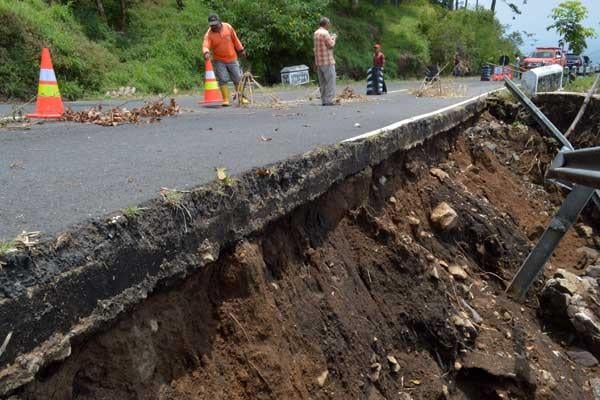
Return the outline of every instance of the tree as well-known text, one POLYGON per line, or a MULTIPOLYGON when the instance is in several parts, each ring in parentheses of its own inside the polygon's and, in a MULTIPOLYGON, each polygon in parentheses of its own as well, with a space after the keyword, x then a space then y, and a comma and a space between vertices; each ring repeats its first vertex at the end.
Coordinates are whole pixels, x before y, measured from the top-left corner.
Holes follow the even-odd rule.
POLYGON ((102 0, 95 0, 97 11, 99 15, 102 19, 106 21, 106 15, 104 7, 102 0))
POLYGON ((563 37, 565 41, 569 44, 571 51, 577 54, 581 54, 587 47, 587 39, 597 37, 596 31, 592 28, 583 26, 582 21, 588 16, 588 9, 582 4, 580 0, 566 0, 561 3, 552 10, 551 18, 555 21, 552 25, 548 26, 546 30, 554 30, 563 37))

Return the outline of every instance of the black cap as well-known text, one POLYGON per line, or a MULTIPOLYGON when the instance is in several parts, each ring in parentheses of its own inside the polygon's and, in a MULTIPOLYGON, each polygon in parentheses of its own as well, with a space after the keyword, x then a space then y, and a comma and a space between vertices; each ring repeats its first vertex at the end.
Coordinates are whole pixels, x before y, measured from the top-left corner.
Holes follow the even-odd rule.
POLYGON ((209 14, 208 21, 210 26, 218 25, 220 22, 220 20, 217 14, 211 14, 210 16, 209 14))

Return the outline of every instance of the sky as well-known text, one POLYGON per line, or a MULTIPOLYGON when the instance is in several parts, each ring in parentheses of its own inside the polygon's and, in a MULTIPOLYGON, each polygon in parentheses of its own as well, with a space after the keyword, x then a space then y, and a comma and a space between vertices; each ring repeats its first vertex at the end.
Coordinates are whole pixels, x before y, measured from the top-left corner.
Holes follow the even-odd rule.
MULTIPOLYGON (((535 46, 556 46, 560 37, 553 31, 547 31, 546 27, 552 24, 552 20, 549 16, 552 9, 558 5, 563 0, 527 0, 527 4, 523 5, 521 0, 512 0, 521 7, 522 15, 514 15, 503 0, 498 0, 496 8, 497 16, 503 24, 510 25, 509 31, 526 31, 530 33, 535 33, 536 43, 526 39, 526 43, 522 49, 525 53, 529 53, 535 46)), ((592 27, 600 34, 600 0, 582 0, 589 12, 588 18, 585 22, 585 26, 592 27)), ((585 54, 589 55, 595 62, 600 62, 600 36, 597 39, 588 39, 588 48, 585 54)), ((479 0, 479 5, 488 6, 491 4, 491 0, 479 0)), ((474 0, 469 0, 470 4, 474 3, 474 0)))

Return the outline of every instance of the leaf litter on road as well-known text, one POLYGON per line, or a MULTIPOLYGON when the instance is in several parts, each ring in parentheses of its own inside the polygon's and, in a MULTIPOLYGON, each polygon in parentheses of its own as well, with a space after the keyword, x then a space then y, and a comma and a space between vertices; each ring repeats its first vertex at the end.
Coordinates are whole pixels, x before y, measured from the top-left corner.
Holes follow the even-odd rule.
POLYGON ((76 112, 71 109, 67 109, 62 119, 63 121, 95 124, 103 126, 117 126, 123 124, 131 123, 136 124, 142 122, 152 123, 160 121, 163 116, 174 116, 181 112, 180 106, 176 103, 175 99, 171 99, 167 104, 161 100, 144 104, 142 107, 129 110, 127 108, 117 107, 104 111, 102 106, 93 107, 85 111, 76 112))

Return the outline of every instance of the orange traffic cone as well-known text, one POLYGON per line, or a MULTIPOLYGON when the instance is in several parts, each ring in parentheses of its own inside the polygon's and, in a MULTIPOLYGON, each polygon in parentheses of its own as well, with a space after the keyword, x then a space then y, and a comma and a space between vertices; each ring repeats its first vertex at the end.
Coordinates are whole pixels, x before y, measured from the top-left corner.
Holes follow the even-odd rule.
POLYGON ((205 77, 205 81, 204 100, 203 104, 207 106, 214 105, 217 103, 223 103, 223 98, 220 91, 213 68, 212 64, 210 60, 206 60, 205 77))
POLYGON ((46 119, 59 118, 64 114, 64 108, 55 74, 53 68, 49 48, 43 48, 42 50, 38 94, 35 112, 26 116, 30 118, 42 118, 46 119))

